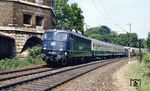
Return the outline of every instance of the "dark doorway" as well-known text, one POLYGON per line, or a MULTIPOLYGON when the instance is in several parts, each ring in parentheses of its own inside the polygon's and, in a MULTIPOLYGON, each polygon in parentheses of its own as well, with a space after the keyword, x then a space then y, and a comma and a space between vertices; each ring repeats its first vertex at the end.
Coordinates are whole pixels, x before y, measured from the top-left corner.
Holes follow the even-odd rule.
POLYGON ((15 52, 15 40, 7 37, 4 37, 0 36, 0 59, 9 58, 13 57, 15 52))

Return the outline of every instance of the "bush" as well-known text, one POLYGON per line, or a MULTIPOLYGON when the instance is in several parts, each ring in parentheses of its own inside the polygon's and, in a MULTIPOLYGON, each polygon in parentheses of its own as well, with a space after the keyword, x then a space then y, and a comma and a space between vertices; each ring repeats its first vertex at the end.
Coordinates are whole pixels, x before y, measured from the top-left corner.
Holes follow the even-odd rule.
POLYGON ((36 46, 32 48, 29 50, 29 55, 26 59, 26 61, 30 63, 31 64, 43 64, 44 62, 40 56, 41 52, 41 47, 40 46, 36 46))
MULTIPOLYGON (((136 56, 139 61, 140 59, 140 54, 139 52, 136 56)), ((141 59, 143 60, 145 53, 141 53, 141 59)))
POLYGON ((144 64, 148 67, 150 67, 150 53, 148 53, 144 55, 144 64))
POLYGON ((5 70, 13 69, 18 68, 19 68, 30 65, 29 63, 23 60, 21 60, 17 58, 12 58, 14 59, 4 59, 0 61, 0 71, 5 70))
POLYGON ((10 59, 6 59, 0 60, 0 71, 13 69, 20 68, 27 66, 35 65, 40 64, 44 64, 45 63, 40 56, 41 50, 42 49, 38 46, 33 47, 31 50, 30 48, 29 56, 26 58, 21 60, 21 59, 16 58, 10 59))
POLYGON ((36 58, 38 56, 40 56, 41 52, 41 47, 39 46, 35 46, 29 50, 29 57, 36 58))

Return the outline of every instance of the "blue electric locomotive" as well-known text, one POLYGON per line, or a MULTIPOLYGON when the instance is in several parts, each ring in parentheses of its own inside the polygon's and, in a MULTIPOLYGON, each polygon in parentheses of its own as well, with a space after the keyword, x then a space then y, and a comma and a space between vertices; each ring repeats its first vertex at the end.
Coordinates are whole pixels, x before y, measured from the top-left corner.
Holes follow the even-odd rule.
POLYGON ((79 59, 75 61, 81 60, 82 62, 84 59, 91 58, 92 54, 91 53, 91 40, 88 38, 79 33, 77 34, 76 32, 70 31, 60 30, 52 29, 54 30, 49 30, 45 32, 43 39, 42 46, 42 57, 46 62, 48 65, 52 63, 53 62, 60 64, 61 64, 65 65, 66 63, 75 59, 79 59))

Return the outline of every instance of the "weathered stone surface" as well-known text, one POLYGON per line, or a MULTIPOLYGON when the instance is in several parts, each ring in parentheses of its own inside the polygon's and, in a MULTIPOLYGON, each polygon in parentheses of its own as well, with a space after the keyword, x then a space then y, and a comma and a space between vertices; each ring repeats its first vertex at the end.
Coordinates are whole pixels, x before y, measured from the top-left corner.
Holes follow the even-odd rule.
POLYGON ((53 0, 0 0, 0 31, 6 34, 10 36, 7 36, 15 39, 15 52, 18 56, 22 51, 27 41, 28 40, 33 37, 37 37, 37 38, 41 39, 42 35, 46 29, 53 28, 54 26, 54 22, 52 18, 54 18, 53 10, 52 10, 54 3, 53 5, 53 0), (25 24, 24 23, 24 14, 32 15, 31 16, 31 22, 29 25, 25 24), (37 19, 36 18, 37 16, 42 17, 43 17, 43 22, 41 27, 37 27, 36 24, 37 19))
MULTIPOLYGON (((51 2, 50 0, 46 0, 43 2, 46 7, 37 6, 36 4, 28 3, 22 3, 18 1, 15 1, 3 0, 1 1, 0 2, 0 17, 1 21, 0 22, 0 26, 3 26, 18 27, 35 28, 36 30, 36 16, 44 17, 43 18, 43 25, 42 25, 44 29, 47 29, 51 27, 54 27, 52 17, 52 15, 54 19, 54 13, 53 15, 52 9, 49 3, 51 2), (28 14, 32 16, 31 20, 32 22, 30 26, 26 25, 23 24, 23 16, 24 14, 28 14)), ((33 2, 33 0, 29 1, 32 2, 33 2)))

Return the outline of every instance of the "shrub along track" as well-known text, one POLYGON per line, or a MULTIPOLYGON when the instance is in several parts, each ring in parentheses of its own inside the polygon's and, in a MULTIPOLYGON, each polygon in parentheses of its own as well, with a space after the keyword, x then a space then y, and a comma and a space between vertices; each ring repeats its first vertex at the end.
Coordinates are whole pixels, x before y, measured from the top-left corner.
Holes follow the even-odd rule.
POLYGON ((12 90, 16 90, 14 91, 19 90, 17 91, 26 90, 39 90, 41 91, 50 90, 55 87, 70 80, 80 76, 88 72, 103 66, 109 64, 123 59, 124 58, 119 58, 117 59, 111 59, 98 61, 90 63, 78 65, 76 66, 66 67, 54 70, 47 71, 39 73, 34 74, 27 76, 21 77, 14 79, 9 80, 1 82, 0 86, 0 90, 9 90, 7 89, 12 90))

